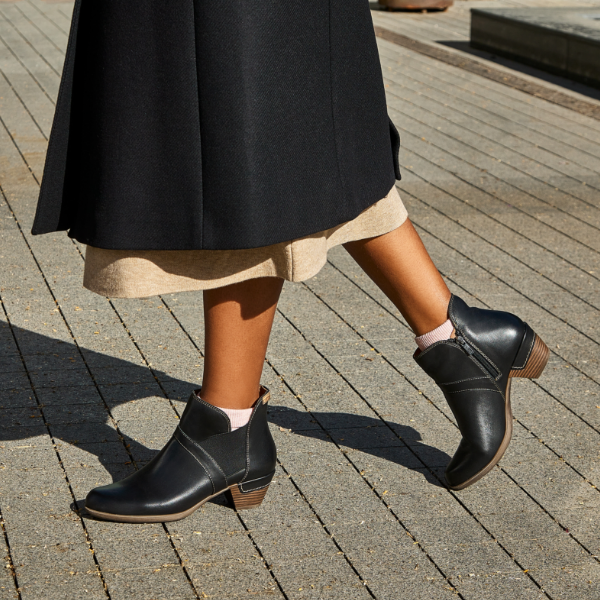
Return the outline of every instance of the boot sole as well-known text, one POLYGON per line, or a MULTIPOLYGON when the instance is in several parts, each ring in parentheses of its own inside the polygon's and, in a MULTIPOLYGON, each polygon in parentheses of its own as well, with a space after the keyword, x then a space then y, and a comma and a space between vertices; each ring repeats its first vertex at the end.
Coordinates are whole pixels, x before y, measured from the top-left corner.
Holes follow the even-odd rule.
POLYGON ((515 377, 535 379, 540 377, 549 359, 549 349, 536 333, 530 353, 524 368, 518 369, 511 369, 509 376, 505 393, 505 412, 506 428, 502 443, 490 463, 479 472, 458 486, 448 486, 451 490, 459 491, 464 489, 475 483, 483 477, 500 461, 509 445, 512 436, 513 428, 513 416, 510 398, 511 382, 512 378, 515 377))
POLYGON ((225 492, 230 492, 236 511, 257 508, 262 502, 268 489, 269 485, 259 489, 248 492, 243 492, 237 484, 218 492, 206 498, 191 508, 181 512, 163 515, 151 515, 147 516, 127 515, 122 515, 97 511, 86 507, 87 512, 98 519, 117 522, 132 523, 145 523, 168 522, 180 520, 190 515, 207 502, 225 492))

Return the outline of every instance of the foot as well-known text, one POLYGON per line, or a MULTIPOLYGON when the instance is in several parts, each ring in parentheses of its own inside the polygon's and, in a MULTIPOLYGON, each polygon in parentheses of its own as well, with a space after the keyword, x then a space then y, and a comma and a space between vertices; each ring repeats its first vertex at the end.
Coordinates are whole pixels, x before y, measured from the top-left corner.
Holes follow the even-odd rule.
POLYGON ((449 306, 449 317, 455 329, 455 338, 437 342, 422 352, 415 352, 415 360, 442 390, 453 413, 463 437, 457 450, 446 469, 446 480, 451 489, 460 490, 472 485, 490 471, 499 461, 508 447, 512 433, 512 413, 510 401, 510 385, 512 377, 538 378, 548 362, 549 349, 525 322, 510 313, 468 307, 463 300, 453 294, 449 306))
POLYGON ((269 392, 263 387, 248 423, 232 432, 229 418, 223 411, 199 398, 196 393, 192 393, 176 431, 165 447, 144 467, 121 481, 93 489, 86 498, 86 508, 92 515, 106 520, 137 523, 174 521, 186 517, 210 499, 230 489, 236 509, 254 508, 262 502, 275 471, 276 451, 266 418, 269 392))

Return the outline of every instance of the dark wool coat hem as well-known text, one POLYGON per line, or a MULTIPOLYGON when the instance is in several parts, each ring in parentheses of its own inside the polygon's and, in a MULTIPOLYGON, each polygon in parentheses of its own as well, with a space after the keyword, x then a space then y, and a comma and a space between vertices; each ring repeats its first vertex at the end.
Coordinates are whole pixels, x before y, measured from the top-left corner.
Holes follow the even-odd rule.
POLYGON ((399 135, 387 113, 382 75, 368 3, 362 0, 265 0, 260 3, 230 0, 225 11, 217 0, 167 0, 145 3, 125 3, 120 0, 76 0, 64 69, 32 234, 65 230, 81 243, 108 249, 139 250, 247 249, 292 240, 348 222, 387 194, 399 175, 399 135))

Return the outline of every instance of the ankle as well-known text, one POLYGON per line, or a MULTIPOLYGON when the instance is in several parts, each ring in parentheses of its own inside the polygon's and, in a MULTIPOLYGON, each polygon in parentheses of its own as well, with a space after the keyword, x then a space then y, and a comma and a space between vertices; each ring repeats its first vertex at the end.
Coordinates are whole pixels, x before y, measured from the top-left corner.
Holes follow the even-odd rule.
POLYGON ((232 432, 246 425, 249 421, 256 403, 256 399, 249 408, 231 408, 222 406, 205 398, 204 394, 202 394, 202 390, 200 390, 195 394, 204 401, 214 406, 223 412, 228 416, 230 423, 232 432))
POLYGON ((219 382, 219 385, 206 385, 204 382, 196 394, 204 401, 222 410, 227 409, 241 410, 253 407, 257 399, 260 395, 260 384, 254 389, 254 385, 248 386, 249 385, 238 386, 231 384, 227 385, 223 382, 219 382))

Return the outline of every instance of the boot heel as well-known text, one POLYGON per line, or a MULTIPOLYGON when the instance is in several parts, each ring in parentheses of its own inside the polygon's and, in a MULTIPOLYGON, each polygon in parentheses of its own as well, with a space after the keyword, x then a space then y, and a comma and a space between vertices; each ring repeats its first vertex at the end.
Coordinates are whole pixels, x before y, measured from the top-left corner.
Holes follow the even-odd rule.
POLYGON ((534 333, 534 340, 528 357, 525 363, 522 367, 515 367, 514 365, 509 374, 509 377, 517 377, 534 379, 540 377, 549 359, 549 349, 537 334, 534 333))
POLYGON ((262 481, 257 479, 257 481, 239 485, 235 485, 230 488, 232 499, 236 510, 243 510, 255 508, 260 506, 267 492, 272 476, 270 476, 262 481), (251 485, 260 486, 262 482, 265 484, 258 488, 250 491, 244 491, 242 488, 243 485, 251 485))

